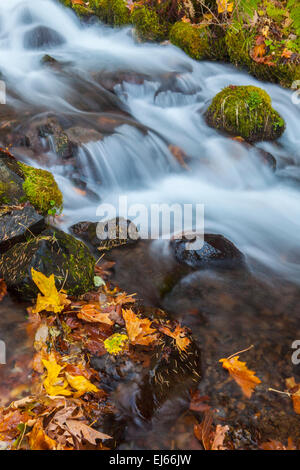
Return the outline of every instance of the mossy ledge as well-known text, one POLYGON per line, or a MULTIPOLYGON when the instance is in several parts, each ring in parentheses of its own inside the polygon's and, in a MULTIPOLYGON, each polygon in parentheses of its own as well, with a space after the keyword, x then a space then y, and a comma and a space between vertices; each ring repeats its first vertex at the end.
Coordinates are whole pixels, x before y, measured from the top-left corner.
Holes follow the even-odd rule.
POLYGON ((37 210, 43 214, 48 214, 53 215, 58 211, 62 211, 63 201, 63 196, 53 176, 49 171, 35 168, 19 162, 18 164, 24 175, 25 180, 23 184, 23 189, 28 200, 37 210))
POLYGON ((171 28, 169 37, 171 42, 175 45, 179 47, 190 56, 195 59, 200 60, 198 59, 208 58, 209 54, 208 52, 209 46, 208 33, 206 28, 194 28, 191 24, 183 22, 177 22, 171 28))
POLYGON ((249 142, 255 142, 265 140, 274 140, 280 137, 284 131, 285 125, 283 118, 272 107, 271 99, 265 91, 257 87, 251 86, 229 86, 216 95, 211 104, 206 112, 205 117, 208 124, 216 129, 234 136, 240 136, 249 142))

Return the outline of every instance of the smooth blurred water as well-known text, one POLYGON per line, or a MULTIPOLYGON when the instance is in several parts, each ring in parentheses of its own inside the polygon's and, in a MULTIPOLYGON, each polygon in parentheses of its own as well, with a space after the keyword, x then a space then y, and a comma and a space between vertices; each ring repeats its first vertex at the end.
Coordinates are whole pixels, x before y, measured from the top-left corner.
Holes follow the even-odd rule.
MULTIPOLYGON (((292 92, 271 84, 260 83, 245 72, 238 71, 231 66, 215 63, 193 61, 172 45, 141 44, 135 41, 130 28, 113 29, 100 24, 82 25, 75 15, 56 1, 44 0, 11 0, 0 5, 0 68, 7 83, 9 104, 22 113, 28 109, 76 115, 78 119, 94 121, 109 108, 124 112, 143 126, 135 126, 127 122, 100 141, 84 144, 79 151, 78 160, 81 170, 81 177, 91 189, 101 197, 101 201, 117 204, 119 195, 128 195, 128 204, 142 203, 148 206, 154 203, 205 204, 205 228, 207 232, 221 233, 235 243, 246 256, 253 269, 257 262, 286 278, 300 282, 300 186, 291 177, 299 175, 300 151, 299 117, 300 107, 291 102, 292 92), (261 147, 273 154, 277 161, 278 168, 275 174, 260 160, 255 149, 249 150, 218 133, 206 125, 203 114, 214 95, 229 84, 242 85, 258 85, 267 91, 272 98, 274 107, 286 120, 287 128, 282 138, 276 143, 261 143, 261 147), (63 39, 63 44, 53 47, 47 46, 36 49, 27 47, 28 35, 38 26, 47 26, 57 32, 63 39), (134 83, 120 80, 114 87, 114 93, 103 88, 94 75, 106 72, 118 78, 123 72, 141 75, 145 78, 134 83), (187 170, 183 169, 170 152, 169 145, 179 146, 189 158, 187 170), (67 64, 62 70, 41 65, 41 58, 48 53, 58 61, 67 64)), ((79 220, 96 220, 97 201, 74 191, 74 185, 65 167, 59 164, 53 165, 53 155, 49 155, 48 164, 55 175, 64 194, 65 204, 63 223, 64 228, 79 220)))

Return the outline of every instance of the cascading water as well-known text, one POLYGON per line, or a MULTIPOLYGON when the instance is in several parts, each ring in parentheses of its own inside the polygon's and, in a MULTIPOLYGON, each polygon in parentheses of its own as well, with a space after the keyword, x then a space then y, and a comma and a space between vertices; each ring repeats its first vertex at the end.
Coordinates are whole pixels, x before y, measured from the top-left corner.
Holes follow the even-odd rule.
MULTIPOLYGON (((139 202, 148 206, 152 203, 201 203, 205 205, 205 228, 207 232, 220 233, 232 240, 247 257, 250 264, 256 261, 294 281, 300 282, 300 193, 298 184, 300 156, 300 136, 298 130, 300 107, 291 101, 292 92, 270 84, 260 83, 250 76, 227 65, 193 61, 172 45, 139 44, 134 40, 130 27, 120 30, 107 27, 100 24, 82 25, 75 15, 55 1, 45 0, 11 0, 0 5, 0 69, 6 82, 8 92, 7 105, 18 113, 32 116, 48 111, 64 114, 83 122, 97 123, 99 118, 114 111, 123 116, 123 122, 101 140, 82 144, 77 157, 77 172, 86 185, 101 198, 101 202, 116 202, 119 195, 128 195, 128 204, 139 202), (277 170, 275 174, 260 160, 256 149, 249 150, 221 135, 207 126, 203 118, 203 114, 214 95, 229 84, 242 85, 258 85, 270 94, 274 107, 286 119, 287 129, 278 143, 263 143, 259 146, 271 153, 277 160, 277 170), (170 151, 169 145, 179 146, 189 158, 189 170, 182 169, 170 151), (104 87, 98 77, 108 73, 117 79, 113 91, 104 87), (42 59, 47 53, 62 66, 50 67, 42 63, 42 59), (50 28, 49 38, 45 41, 40 30, 50 28), (136 80, 126 80, 126 75, 136 75, 136 80)), ((57 179, 64 194, 65 204, 63 223, 65 228, 79 220, 96 220, 96 209, 100 201, 75 191, 69 168, 49 151, 41 163, 31 157, 30 163, 34 165, 50 166, 57 179)), ((27 154, 18 148, 18 156, 28 161, 27 154)))

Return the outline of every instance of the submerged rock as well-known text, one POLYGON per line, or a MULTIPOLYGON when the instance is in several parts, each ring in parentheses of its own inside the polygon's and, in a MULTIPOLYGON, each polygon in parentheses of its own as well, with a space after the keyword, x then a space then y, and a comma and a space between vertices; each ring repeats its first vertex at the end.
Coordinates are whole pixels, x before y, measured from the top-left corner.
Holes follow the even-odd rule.
POLYGON ((80 222, 74 225, 70 228, 73 234, 99 250, 106 250, 136 242, 139 238, 139 234, 137 228, 131 221, 122 217, 118 217, 109 221, 101 222, 80 222))
POLYGON ((0 253, 5 252, 17 243, 24 241, 33 234, 36 235, 42 232, 45 227, 45 222, 44 217, 37 213, 32 206, 28 205, 21 208, 8 208, 2 214, 0 209, 0 253))
POLYGON ((26 48, 35 49, 54 47, 59 46, 65 43, 64 37, 53 29, 48 27, 42 26, 38 26, 33 29, 27 32, 24 37, 24 45, 26 48))
POLYGON ((69 295, 80 295, 91 290, 94 286, 94 267, 95 261, 86 245, 73 237, 57 229, 49 228, 36 238, 33 238, 24 243, 18 243, 2 256, 0 260, 0 271, 1 275, 5 280, 9 289, 20 295, 24 301, 36 297, 38 291, 31 278, 31 267, 37 270, 48 276, 55 274, 56 284, 58 289, 63 287, 69 295))
POLYGON ((244 262, 244 255, 237 249, 233 243, 221 235, 209 234, 204 234, 204 243, 201 249, 193 249, 193 241, 192 241, 185 237, 171 240, 170 245, 178 262, 185 264, 194 268, 215 267, 230 267, 241 266, 244 262))
POLYGON ((280 137, 283 133, 285 129, 285 124, 283 118, 272 108, 271 99, 265 91, 257 87, 251 86, 229 86, 216 95, 205 114, 206 121, 211 127, 234 136, 240 136, 249 142, 255 142, 265 140, 274 140, 280 137))

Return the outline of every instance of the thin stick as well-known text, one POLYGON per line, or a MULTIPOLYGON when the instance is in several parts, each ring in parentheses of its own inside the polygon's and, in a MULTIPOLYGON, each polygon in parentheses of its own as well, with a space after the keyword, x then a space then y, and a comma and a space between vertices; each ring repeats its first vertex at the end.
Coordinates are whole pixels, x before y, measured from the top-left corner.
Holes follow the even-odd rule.
POLYGON ((272 388, 268 388, 268 391, 274 392, 276 393, 285 395, 290 397, 293 395, 288 392, 285 392, 277 390, 272 388))
POLYGON ((227 360, 229 360, 235 356, 242 353, 246 352, 255 347, 253 346, 255 345, 252 345, 246 349, 239 351, 235 353, 228 357, 227 356, 227 360))

